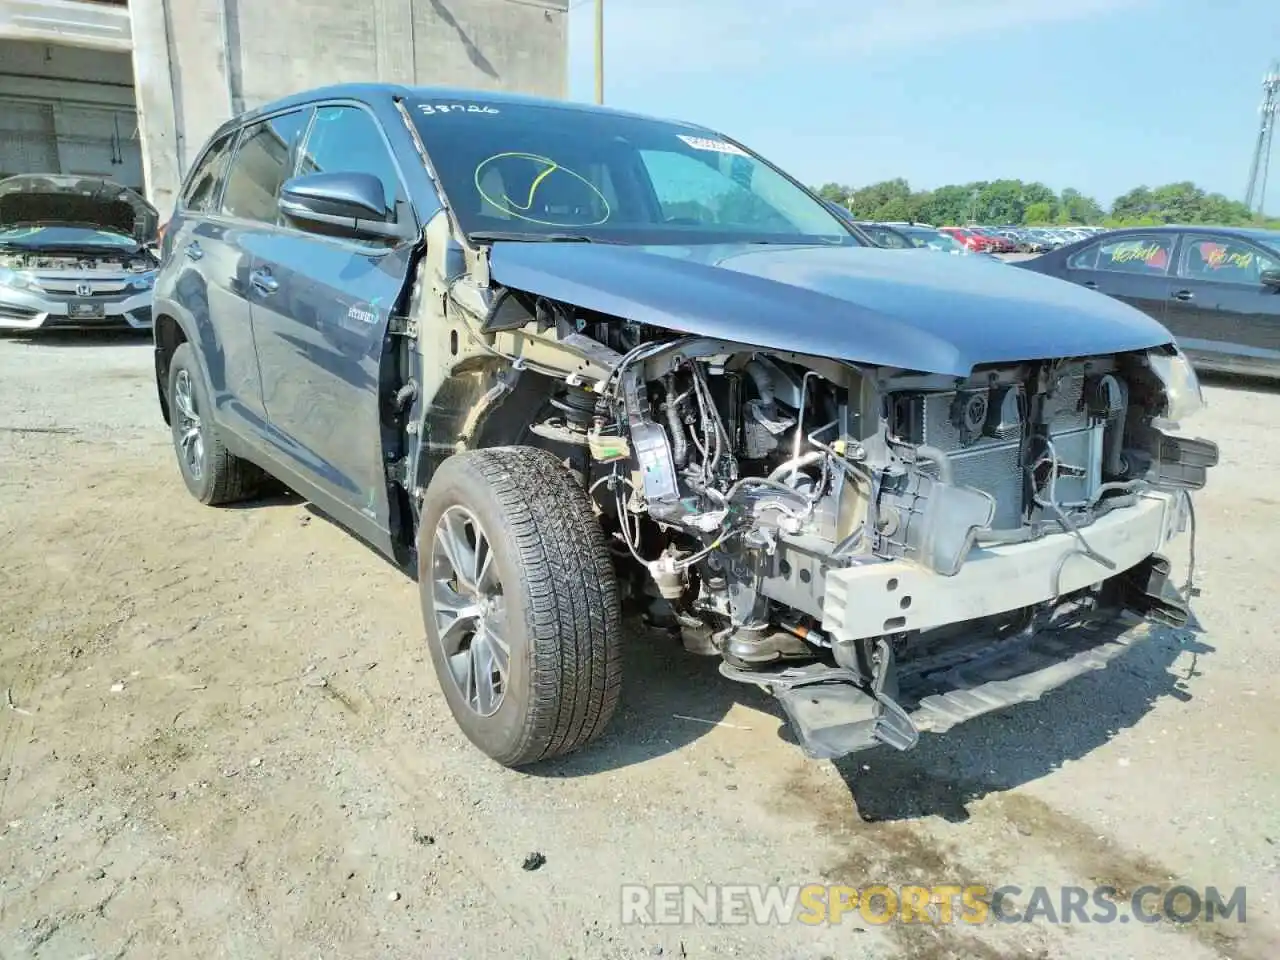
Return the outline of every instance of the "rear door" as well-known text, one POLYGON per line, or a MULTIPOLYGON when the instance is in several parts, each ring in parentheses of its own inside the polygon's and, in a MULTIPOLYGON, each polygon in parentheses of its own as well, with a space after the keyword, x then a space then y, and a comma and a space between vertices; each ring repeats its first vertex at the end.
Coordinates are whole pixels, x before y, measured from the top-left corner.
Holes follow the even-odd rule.
MULTIPOLYGON (((342 512, 356 529, 376 539, 388 529, 388 503, 380 417, 380 381, 389 317, 406 284, 414 242, 410 241, 351 239, 299 221, 265 235, 255 246, 251 278, 254 327, 272 439, 294 466, 317 484, 322 494, 348 509, 342 512)), ((298 175, 326 172, 361 172, 374 174, 382 183, 388 208, 412 219, 412 207, 384 130, 371 111, 355 103, 317 105, 314 120, 299 156, 298 175)))
POLYGON ((238 433, 251 434, 265 422, 244 283, 248 271, 236 242, 236 224, 222 208, 222 196, 240 132, 234 129, 209 146, 195 168, 178 203, 179 212, 165 241, 170 257, 179 269, 167 272, 175 277, 170 286, 157 290, 157 297, 172 301, 187 318, 187 330, 194 330, 209 382, 216 418, 238 433))
POLYGON ((1066 258, 1065 277, 1072 282, 1125 301, 1163 323, 1173 283, 1171 272, 1176 243, 1176 233, 1167 232, 1147 234, 1132 233, 1106 238, 1085 247, 1066 258))
POLYGON ((204 217, 192 236, 173 252, 194 260, 209 289, 210 317, 218 349, 205 355, 214 380, 223 382, 223 395, 215 401, 250 421, 253 428, 247 439, 258 440, 267 420, 251 320, 249 275, 251 271, 253 237, 274 228, 277 191, 292 165, 293 150, 306 118, 306 111, 293 109, 255 122, 242 129, 228 169, 216 214, 204 217))
POLYGON ((1263 271, 1280 269, 1280 253, 1270 252, 1236 236, 1189 232, 1184 236, 1166 321, 1178 341, 1200 366, 1246 373, 1280 365, 1280 290, 1262 285, 1260 278, 1263 271))

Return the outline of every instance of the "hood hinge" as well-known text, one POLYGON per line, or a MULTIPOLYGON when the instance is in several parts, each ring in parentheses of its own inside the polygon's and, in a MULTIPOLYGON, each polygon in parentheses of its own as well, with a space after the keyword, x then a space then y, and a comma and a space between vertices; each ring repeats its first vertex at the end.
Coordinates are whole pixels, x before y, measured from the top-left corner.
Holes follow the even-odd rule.
POLYGON ((472 251, 468 251, 465 255, 467 262, 467 271, 471 278, 472 283, 479 289, 487 289, 491 283, 491 277, 489 259, 489 247, 481 246, 472 251))
POLYGON ((402 457, 388 462, 386 466, 386 476, 388 480, 406 489, 409 487, 409 457, 402 457))
POLYGON ((412 339, 418 338, 418 322, 411 317, 394 315, 389 316, 388 327, 388 334, 402 336, 412 339))

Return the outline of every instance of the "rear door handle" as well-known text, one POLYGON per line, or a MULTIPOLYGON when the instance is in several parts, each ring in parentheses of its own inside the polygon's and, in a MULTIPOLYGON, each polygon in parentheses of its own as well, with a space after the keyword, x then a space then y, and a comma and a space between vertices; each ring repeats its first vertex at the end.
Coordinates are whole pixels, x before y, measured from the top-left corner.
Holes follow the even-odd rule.
POLYGON ((270 295, 278 290, 279 285, 278 281, 265 271, 254 271, 250 276, 250 282, 254 289, 263 295, 270 295))
POLYGON ((1180 290, 1172 293, 1172 298, 1184 302, 1194 300, 1194 294, 1188 290, 1180 290))
POLYGON ((1081 284, 1086 288, 1093 290, 1097 290, 1097 282, 1090 280, 1089 281, 1085 281, 1081 284))
POLYGON ((196 261, 203 257, 203 251, 198 242, 192 241, 185 246, 185 255, 191 260, 196 261))

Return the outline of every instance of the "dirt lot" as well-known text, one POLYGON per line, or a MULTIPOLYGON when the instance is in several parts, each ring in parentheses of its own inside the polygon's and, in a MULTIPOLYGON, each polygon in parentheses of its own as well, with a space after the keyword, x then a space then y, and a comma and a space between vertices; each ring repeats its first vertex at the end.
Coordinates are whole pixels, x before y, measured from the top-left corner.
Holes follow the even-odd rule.
POLYGON ((1244 958, 1280 957, 1280 705, 1278 698, 1280 393, 1237 386, 1214 386, 1200 431, 1222 444, 1224 462, 1199 500, 1203 633, 1160 633, 1114 666, 1047 697, 924 740, 914 753, 873 752, 838 764, 810 762, 779 735, 781 720, 766 700, 637 631, 629 656, 624 705, 603 743, 532 773, 512 773, 487 762, 455 731, 422 645, 415 585, 296 499, 214 511, 194 503, 181 484, 156 407, 147 341, 0 338, 0 687, 8 689, 0 709, 0 958, 721 957, 1244 958), (621 883, 771 883, 959 883, 1136 887, 1142 884, 1247 887, 1247 923, 928 926, 868 924, 856 915, 837 926, 621 926, 621 883), (547 858, 540 870, 521 869, 533 851, 547 858))

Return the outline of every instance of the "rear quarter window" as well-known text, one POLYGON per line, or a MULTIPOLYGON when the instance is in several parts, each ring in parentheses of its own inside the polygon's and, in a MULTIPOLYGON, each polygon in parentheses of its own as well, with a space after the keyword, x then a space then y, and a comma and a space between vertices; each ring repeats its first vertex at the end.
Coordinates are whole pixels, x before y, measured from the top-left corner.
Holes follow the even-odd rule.
POLYGON ((180 200, 181 206, 188 211, 198 213, 215 209, 225 176, 231 149, 234 143, 236 131, 232 131, 215 140, 206 150, 191 173, 180 200))
POLYGON ((1113 272, 1160 275, 1167 273, 1175 238, 1171 236, 1159 235, 1130 236, 1093 244, 1072 256, 1068 262, 1069 268, 1113 272))

